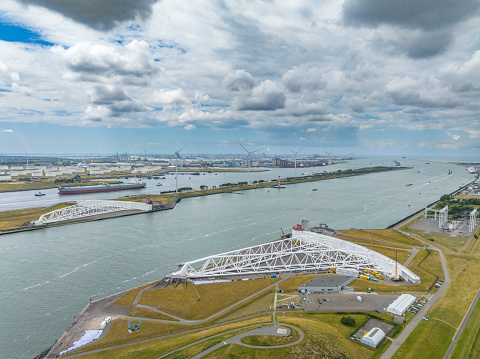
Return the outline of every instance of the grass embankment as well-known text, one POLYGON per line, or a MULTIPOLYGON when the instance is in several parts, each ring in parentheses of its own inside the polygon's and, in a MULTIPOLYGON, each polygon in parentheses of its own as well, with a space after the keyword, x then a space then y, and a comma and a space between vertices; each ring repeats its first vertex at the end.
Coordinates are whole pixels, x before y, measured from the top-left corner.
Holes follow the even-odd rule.
POLYGON ((480 358, 480 301, 478 301, 465 327, 463 332, 458 341, 454 351, 451 356, 451 359, 461 359, 480 358))
MULTIPOLYGON (((255 324, 268 322, 271 316, 263 315, 257 317, 251 318, 238 322, 225 324, 175 336, 164 338, 155 339, 146 343, 133 344, 123 347, 80 356, 80 358, 124 358, 147 359, 154 358, 165 354, 175 350, 175 349, 224 332, 237 329, 241 332, 243 327, 255 324)), ((128 334, 127 319, 122 319, 114 321, 106 337, 100 340, 85 346, 80 349, 68 354, 81 353, 127 343, 132 343, 141 340, 155 338, 175 333, 179 333, 195 329, 202 328, 202 326, 188 326, 177 324, 169 324, 144 321, 139 331, 128 334)), ((229 337, 233 334, 228 334, 225 338, 229 337)), ((250 328, 244 330, 250 330, 250 328)))
POLYGON ((291 329, 291 333, 287 336, 258 335, 247 336, 242 338, 241 342, 248 345, 261 346, 272 346, 283 345, 287 344, 292 343, 300 339, 300 335, 298 331, 294 329, 291 329))
POLYGON ((145 290, 142 294, 139 303, 154 306, 158 309, 174 315, 184 319, 193 320, 205 318, 263 289, 279 280, 277 277, 276 279, 263 279, 198 285, 194 288, 192 284, 188 283, 185 289, 184 285, 179 285, 175 288, 173 283, 163 289, 145 290))
MULTIPOLYGON (((375 351, 374 349, 359 344, 348 337, 352 331, 351 327, 343 326, 340 322, 342 315, 321 313, 286 313, 285 316, 277 316, 277 321, 293 325, 303 331, 305 338, 300 344, 284 348, 263 350, 255 349, 232 344, 223 347, 209 355, 209 358, 250 358, 254 357, 278 359, 279 358, 327 358, 331 359, 342 358, 371 358, 375 351)), ((352 316, 358 324, 362 322, 368 317, 364 315, 353 314, 352 316)))
POLYGON ((114 303, 114 305, 129 306, 131 306, 136 297, 140 291, 141 290, 148 287, 152 285, 154 283, 148 283, 148 284, 138 287, 128 291, 114 303))
MULTIPOLYGON (((451 282, 439 300, 428 313, 430 320, 421 322, 398 350, 394 358, 442 358, 451 342, 456 331, 474 298, 480 285, 480 254, 478 250, 469 254, 458 254, 448 250, 445 253, 451 278, 451 282)), ((464 346, 473 345, 471 342, 473 337, 470 337, 465 340, 464 346)))
POLYGON ((67 207, 73 205, 66 203, 62 203, 54 206, 42 207, 6 211, 0 212, 0 230, 6 230, 21 226, 35 220, 38 220, 41 215, 55 210, 67 207))
MULTIPOLYGON (((418 235, 434 245, 437 245, 444 249, 450 250, 459 253, 470 253, 478 240, 474 235, 469 236, 452 236, 447 233, 431 233, 433 232, 427 233, 423 231, 414 229, 406 229, 407 232, 413 233, 418 235)), ((477 229, 477 237, 480 230, 480 229, 477 229)))
POLYGON ((414 247, 420 246, 419 242, 392 229, 388 229, 384 230, 352 230, 342 231, 335 236, 335 237, 355 243, 378 252, 388 257, 393 259, 397 258, 399 263, 404 263, 410 256, 410 250, 414 247))

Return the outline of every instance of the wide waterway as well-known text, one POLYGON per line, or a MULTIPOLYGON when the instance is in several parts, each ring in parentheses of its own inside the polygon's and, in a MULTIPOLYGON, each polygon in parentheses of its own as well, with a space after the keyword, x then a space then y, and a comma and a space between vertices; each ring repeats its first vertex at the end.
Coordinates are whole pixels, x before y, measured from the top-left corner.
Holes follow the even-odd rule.
MULTIPOLYGON (((413 169, 290 185, 283 189, 260 189, 186 199, 182 201, 172 210, 94 222, 84 223, 0 236, 0 328, 0 358, 8 359, 31 358, 54 343, 62 334, 91 298, 96 299, 158 279, 176 270, 178 263, 221 252, 258 244, 279 238, 282 226, 286 232, 303 218, 310 220, 312 224, 325 223, 336 229, 361 228, 383 228, 422 208, 427 204, 473 180, 473 176, 462 167, 436 161, 401 159, 402 165, 415 167, 413 169), (454 172, 447 176, 449 168, 454 172)), ((179 175, 179 186, 197 187, 201 184, 210 185, 248 180, 248 173, 197 176, 179 175)), ((268 172, 251 173, 251 179, 269 180, 293 175, 294 169, 276 169, 268 172)), ((9 208, 18 207, 27 192, 0 194, 0 203, 9 208)), ((371 165, 391 164, 393 159, 355 160, 355 168, 371 165)), ((174 176, 168 176, 162 189, 174 188, 174 176)), ((351 162, 339 165, 329 166, 328 170, 351 168, 351 162)), ((320 172, 326 168, 297 169, 297 174, 308 171, 320 172)), ((160 192, 155 180, 149 187, 160 192)))

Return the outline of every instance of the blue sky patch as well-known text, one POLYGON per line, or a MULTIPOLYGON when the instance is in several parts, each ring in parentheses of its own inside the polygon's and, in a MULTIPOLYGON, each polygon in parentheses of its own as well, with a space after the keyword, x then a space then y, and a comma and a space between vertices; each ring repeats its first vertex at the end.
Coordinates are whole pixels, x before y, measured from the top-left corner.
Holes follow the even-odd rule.
POLYGON ((30 29, 26 28, 7 22, 0 20, 0 40, 11 42, 17 42, 38 44, 44 46, 54 46, 54 44, 43 40, 40 35, 40 34, 35 32, 30 29))

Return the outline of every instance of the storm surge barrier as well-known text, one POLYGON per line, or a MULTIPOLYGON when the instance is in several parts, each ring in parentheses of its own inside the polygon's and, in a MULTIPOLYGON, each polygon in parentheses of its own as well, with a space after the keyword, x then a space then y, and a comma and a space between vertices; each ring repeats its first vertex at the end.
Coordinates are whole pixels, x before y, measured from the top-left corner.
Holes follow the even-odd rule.
POLYGON ((34 225, 39 226, 48 224, 81 219, 93 216, 123 211, 135 211, 148 212, 152 210, 152 204, 134 202, 122 201, 100 200, 85 200, 78 202, 74 205, 52 211, 41 215, 39 219, 33 223, 34 225))

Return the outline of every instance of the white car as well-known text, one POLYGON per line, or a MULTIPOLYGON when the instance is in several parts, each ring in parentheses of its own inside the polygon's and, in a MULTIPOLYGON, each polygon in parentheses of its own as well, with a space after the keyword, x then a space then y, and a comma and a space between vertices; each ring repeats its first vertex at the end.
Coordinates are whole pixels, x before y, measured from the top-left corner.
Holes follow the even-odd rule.
POLYGON ((428 322, 429 318, 430 317, 425 316, 424 315, 422 319, 427 320, 428 322))

